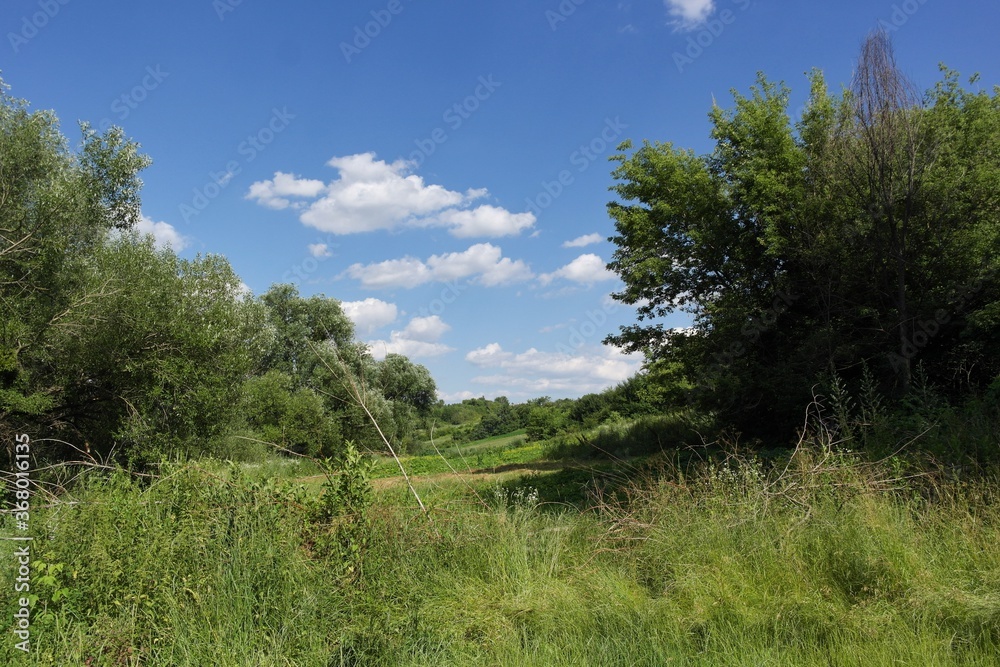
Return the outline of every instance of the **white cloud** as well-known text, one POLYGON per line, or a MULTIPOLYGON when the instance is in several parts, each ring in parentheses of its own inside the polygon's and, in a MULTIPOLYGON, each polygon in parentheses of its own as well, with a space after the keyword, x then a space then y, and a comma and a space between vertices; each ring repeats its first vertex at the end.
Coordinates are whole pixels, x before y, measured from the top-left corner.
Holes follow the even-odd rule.
POLYGON ((432 342, 439 340, 445 333, 451 329, 451 326, 446 323, 437 315, 423 317, 413 317, 402 333, 406 338, 419 341, 432 342))
POLYGON ((359 264, 351 265, 346 271, 347 275, 361 282, 365 288, 413 287, 433 281, 441 282, 477 276, 480 283, 486 286, 493 286, 527 280, 533 277, 531 270, 523 261, 502 257, 502 249, 489 243, 475 244, 464 251, 432 256, 425 262, 412 256, 365 265, 359 264))
POLYGON ((275 172, 274 179, 252 183, 246 197, 248 199, 256 199, 258 203, 269 208, 279 210, 287 208, 291 203, 288 197, 313 198, 319 196, 325 188, 325 184, 320 180, 302 179, 295 175, 281 172, 275 172))
POLYGON ((368 298, 361 301, 347 302, 342 302, 341 307, 346 316, 351 320, 362 334, 369 334, 381 327, 390 324, 398 318, 398 310, 397 305, 373 298, 368 298))
POLYGON ((534 277, 534 276, 527 264, 520 260, 515 261, 508 258, 503 258, 495 265, 488 270, 483 272, 478 281, 485 286, 490 287, 524 281, 534 277))
POLYGON ((596 232, 591 234, 584 235, 572 240, 564 242, 562 245, 563 248, 578 248, 601 242, 605 238, 596 232))
POLYGON ((402 286, 413 287, 429 282, 434 278, 430 270, 421 260, 410 257, 399 258, 366 265, 354 264, 346 269, 346 274, 352 278, 359 280, 364 287, 377 289, 402 286))
POLYGON ((392 332, 389 340, 378 340, 369 342, 371 353, 374 358, 379 360, 384 359, 387 354, 398 354, 412 358, 423 358, 441 356, 455 349, 440 343, 432 343, 404 338, 401 332, 392 332))
POLYGON ((442 212, 438 217, 441 222, 452 227, 451 233, 459 238, 474 237, 496 237, 516 235, 525 229, 532 227, 536 220, 535 215, 529 212, 514 214, 505 209, 487 205, 483 205, 471 210, 462 210, 450 209, 442 212))
POLYGON ((715 0, 664 0, 671 16, 675 17, 674 24, 681 29, 691 29, 703 23, 712 13, 715 9, 715 0))
POLYGON ((323 243, 317 243, 315 244, 309 244, 308 248, 311 255, 316 258, 324 258, 332 256, 332 253, 329 249, 328 245, 323 243))
POLYGON ((391 164, 375 159, 374 153, 332 158, 327 164, 339 170, 340 178, 330 184, 325 195, 311 205, 301 216, 302 223, 339 235, 393 228, 419 217, 468 202, 470 197, 478 192, 466 195, 446 189, 439 185, 426 185, 421 177, 413 174, 407 175, 408 163, 399 160, 391 164))
POLYGON ((189 246, 189 240, 183 236, 171 225, 165 222, 156 222, 143 214, 136 226, 136 230, 143 235, 149 235, 153 236, 155 244, 159 247, 171 247, 175 252, 179 252, 189 246))
POLYGON ((481 367, 498 366, 505 362, 513 358, 514 354, 503 351, 502 347, 497 343, 490 343, 484 347, 473 350, 468 353, 465 358, 469 362, 481 367))
POLYGON ((642 366, 642 355, 626 355, 617 349, 608 347, 576 349, 572 352, 548 352, 531 348, 521 353, 506 352, 498 343, 492 343, 467 353, 465 360, 483 369, 494 369, 498 372, 473 378, 476 383, 514 388, 528 392, 563 392, 577 394, 600 391, 623 381, 635 374, 642 366))
POLYGON ((236 299, 241 302, 248 298, 253 298, 253 291, 246 283, 241 280, 239 285, 236 290, 236 299))
POLYGON ((451 393, 438 391, 438 397, 447 403, 459 403, 467 399, 478 398, 483 394, 475 394, 469 391, 462 391, 451 393))
POLYGON ((615 274, 607 269, 604 260, 596 254, 588 253, 578 257, 568 264, 551 273, 541 275, 540 280, 543 285, 547 285, 557 278, 563 278, 581 284, 590 285, 600 281, 611 280, 615 278, 615 274))
POLYGON ((389 340, 375 340, 368 343, 372 351, 373 356, 379 359, 390 353, 401 354, 405 356, 415 358, 441 356, 455 349, 437 341, 452 328, 437 315, 424 317, 413 317, 402 331, 392 331, 389 340))
POLYGON ((308 198, 314 201, 296 203, 295 208, 304 208, 299 219, 305 224, 334 234, 349 234, 409 227, 446 227, 456 237, 486 236, 495 237, 514 235, 533 226, 536 220, 532 213, 515 213, 490 205, 481 205, 472 209, 466 207, 490 194, 486 188, 470 189, 463 193, 450 190, 440 185, 425 183, 423 178, 411 172, 413 164, 402 159, 391 163, 376 159, 375 154, 370 152, 333 158, 326 164, 338 170, 339 177, 327 185, 319 181, 300 178, 294 175, 276 172, 274 179, 253 183, 246 196, 264 206, 277 209, 287 208, 291 204, 290 197, 308 198))

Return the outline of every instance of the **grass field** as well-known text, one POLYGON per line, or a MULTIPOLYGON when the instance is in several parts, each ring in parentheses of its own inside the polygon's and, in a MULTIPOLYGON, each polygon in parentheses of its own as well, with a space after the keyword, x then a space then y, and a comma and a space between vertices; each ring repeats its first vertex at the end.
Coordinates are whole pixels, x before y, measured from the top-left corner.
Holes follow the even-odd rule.
MULTIPOLYGON (((545 454, 543 446, 538 442, 526 446, 523 431, 447 448, 417 456, 404 456, 400 458, 408 475, 424 475, 454 472, 467 472, 506 465, 531 463, 543 459, 545 454)), ((390 456, 378 456, 371 476, 375 479, 400 475, 399 464, 390 456)))
MULTIPOLYGON (((0 647, 0 665, 285 665, 996 665, 1000 659, 1000 508, 996 475, 985 471, 960 480, 939 470, 914 476, 902 461, 875 465, 854 454, 807 447, 785 460, 722 459, 681 467, 667 457, 562 469, 535 448, 479 448, 485 466, 439 470, 422 456, 406 460, 428 512, 422 514, 404 483, 381 476, 366 500, 334 506, 322 498, 347 498, 344 486, 301 483, 317 472, 309 464, 270 462, 260 466, 230 466, 206 462, 167 467, 155 481, 93 470, 77 479, 59 502, 34 508, 32 654, 23 656, 10 633, 0 647)), ((13 544, 4 542, 0 563, 4 582, 16 577, 13 544)), ((11 620, 17 605, 12 585, 0 591, 5 617, 11 620)))

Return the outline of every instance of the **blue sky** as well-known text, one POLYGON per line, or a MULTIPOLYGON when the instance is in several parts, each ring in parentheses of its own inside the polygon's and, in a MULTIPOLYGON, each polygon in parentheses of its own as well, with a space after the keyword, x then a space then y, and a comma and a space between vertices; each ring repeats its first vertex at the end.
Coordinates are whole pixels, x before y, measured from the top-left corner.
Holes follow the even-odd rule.
MULTIPOLYGON (((610 156, 621 139, 670 141, 703 153, 711 150, 707 114, 713 98, 728 107, 731 89, 748 90, 758 70, 793 87, 792 112, 804 103, 807 70, 820 67, 834 87, 848 82, 861 39, 881 22, 892 34, 901 65, 923 90, 937 81, 939 61, 966 74, 981 72, 986 87, 1000 82, 1000 7, 997 2, 940 0, 805 2, 769 0, 512 0, 494 3, 416 0, 369 0, 347 3, 246 0, 178 0, 169 3, 68 0, 6 0, 0 10, 0 72, 14 95, 56 112, 70 138, 78 137, 76 121, 121 125, 155 161, 144 174, 143 227, 187 256, 211 252, 226 255, 250 289, 259 294, 276 282, 296 282, 304 296, 320 292, 341 301, 376 355, 401 351, 430 369, 447 401, 473 396, 576 396, 616 384, 637 370, 641 362, 600 345, 603 337, 635 319, 633 311, 608 299, 619 283, 603 266, 611 257, 610 156)), ((688 319, 680 314, 664 323, 683 327, 688 319)))

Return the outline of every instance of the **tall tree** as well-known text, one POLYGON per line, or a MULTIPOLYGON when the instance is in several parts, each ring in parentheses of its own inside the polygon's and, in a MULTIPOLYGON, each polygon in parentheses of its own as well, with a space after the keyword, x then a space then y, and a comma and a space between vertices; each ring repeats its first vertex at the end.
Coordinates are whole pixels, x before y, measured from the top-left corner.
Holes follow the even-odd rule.
POLYGON ((909 294, 909 267, 921 250, 919 230, 913 228, 921 215, 921 188, 924 175, 934 161, 928 134, 924 129, 921 99, 914 86, 898 68, 887 32, 880 30, 869 35, 863 45, 848 99, 851 114, 843 118, 837 129, 837 144, 842 153, 844 182, 848 195, 854 199, 866 218, 862 224, 870 226, 866 237, 875 244, 873 273, 878 276, 888 302, 895 312, 895 324, 901 361, 895 365, 899 393, 906 394, 910 384, 911 364, 906 354, 913 332, 909 294))
POLYGON ((72 150, 63 136, 54 113, 30 110, 26 101, 9 96, 6 85, 0 79, 0 438, 11 428, 36 428, 59 420, 53 410, 62 398, 61 367, 66 357, 58 345, 71 320, 85 307, 108 293, 104 286, 87 281, 88 263, 95 249, 104 243, 110 231, 129 230, 139 218, 138 193, 141 183, 138 174, 149 162, 117 127, 101 135, 84 125, 79 150, 72 150))
POLYGON ((952 72, 922 100, 900 73, 885 34, 876 32, 866 40, 851 89, 838 97, 829 94, 821 73, 810 74, 811 98, 795 124, 787 116, 788 89, 761 76, 747 97, 736 92, 733 110, 711 109, 715 150, 702 157, 667 144, 621 144, 615 171, 617 200, 609 204, 617 247, 609 267, 621 276, 625 287, 613 297, 636 307, 639 320, 605 341, 646 354, 651 366, 671 369, 675 383, 692 385, 689 397, 700 405, 749 430, 789 432, 797 424, 814 384, 832 373, 858 378, 867 365, 886 391, 900 397, 908 390, 913 363, 923 363, 933 382, 958 390, 982 389, 1000 374, 1000 348, 995 344, 1000 316, 1000 209, 997 192, 1000 179, 1000 94, 963 91, 952 72), (658 319, 677 310, 690 312, 695 322, 688 330, 667 330, 658 319))

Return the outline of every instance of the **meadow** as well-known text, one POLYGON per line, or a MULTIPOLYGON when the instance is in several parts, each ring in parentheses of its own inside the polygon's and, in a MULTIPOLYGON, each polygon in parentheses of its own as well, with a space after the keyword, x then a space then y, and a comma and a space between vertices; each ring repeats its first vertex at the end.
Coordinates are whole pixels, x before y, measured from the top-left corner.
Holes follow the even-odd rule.
MULTIPOLYGON (((555 445, 523 445, 516 436, 472 445, 464 454, 411 456, 403 459, 426 512, 386 463, 357 455, 335 473, 307 460, 272 459, 239 464, 208 460, 163 465, 153 478, 118 470, 64 468, 50 479, 62 488, 58 496, 35 495, 32 594, 38 596, 32 620, 32 653, 22 656, 10 634, 0 649, 3 665, 288 665, 994 665, 1000 655, 1000 516, 996 470, 963 471, 900 455, 877 461, 820 438, 763 459, 725 446, 603 461, 554 459, 555 445)), ((3 580, 14 580, 13 546, 4 542, 3 580)), ((17 602, 6 585, 0 601, 9 619, 17 602)))

